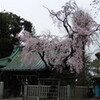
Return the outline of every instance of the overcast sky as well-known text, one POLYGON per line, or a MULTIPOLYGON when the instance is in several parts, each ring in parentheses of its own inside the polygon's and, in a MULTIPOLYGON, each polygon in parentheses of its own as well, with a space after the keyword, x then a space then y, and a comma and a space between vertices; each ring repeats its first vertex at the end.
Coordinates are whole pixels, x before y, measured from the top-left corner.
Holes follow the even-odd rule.
MULTIPOLYGON (((12 12, 22 17, 27 20, 32 22, 36 29, 36 32, 40 34, 41 32, 42 34, 42 31, 50 30, 51 32, 55 34, 55 33, 58 34, 59 32, 59 31, 55 25, 53 24, 52 20, 49 16, 49 14, 47 10, 43 7, 43 5, 49 8, 49 9, 53 9, 55 11, 59 10, 61 7, 61 6, 65 4, 68 0, 0 0, 0 11, 3 11, 4 10, 8 12, 12 12)), ((76 0, 76 2, 80 8, 81 7, 83 9, 84 9, 88 10, 89 6, 89 5, 92 0, 76 0)))

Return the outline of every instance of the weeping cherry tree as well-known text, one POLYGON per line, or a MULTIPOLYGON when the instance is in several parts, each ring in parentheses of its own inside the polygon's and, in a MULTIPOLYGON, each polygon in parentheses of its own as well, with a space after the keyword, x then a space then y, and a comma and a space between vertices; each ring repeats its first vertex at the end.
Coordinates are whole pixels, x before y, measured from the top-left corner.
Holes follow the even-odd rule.
POLYGON ((22 64, 24 64, 24 66, 27 62, 28 64, 32 63, 33 57, 34 59, 34 54, 38 54, 43 62, 44 62, 46 68, 51 69, 55 69, 59 71, 62 71, 63 68, 68 68, 66 69, 70 72, 75 72, 79 73, 84 65, 84 59, 85 51, 85 47, 90 45, 92 41, 92 38, 90 37, 94 36, 99 29, 99 26, 87 12, 85 12, 79 8, 78 7, 76 3, 73 0, 68 2, 63 6, 62 6, 61 10, 60 10, 56 12, 45 7, 48 10, 51 17, 54 23, 60 28, 64 28, 65 32, 66 32, 66 36, 62 37, 52 35, 49 33, 41 35, 37 37, 33 37, 28 33, 30 32, 24 31, 21 33, 24 34, 20 36, 20 39, 21 43, 24 42, 24 46, 22 52, 22 64))

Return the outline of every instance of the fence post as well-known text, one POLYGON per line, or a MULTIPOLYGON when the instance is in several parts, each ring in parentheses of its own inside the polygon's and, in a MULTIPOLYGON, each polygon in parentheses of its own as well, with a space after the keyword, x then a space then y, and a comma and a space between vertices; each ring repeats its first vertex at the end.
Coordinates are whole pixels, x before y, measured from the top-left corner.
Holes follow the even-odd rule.
POLYGON ((27 85, 24 85, 24 96, 23 100, 27 100, 27 85))
POLYGON ((40 84, 41 86, 40 81, 39 79, 38 84, 38 96, 37 100, 41 99, 40 98, 40 91, 41 93, 40 88, 40 84))
POLYGON ((60 96, 59 97, 60 91, 60 81, 58 81, 58 92, 57 90, 58 94, 58 99, 56 100, 59 100, 60 96))
POLYGON ((68 100, 70 100, 71 96, 71 90, 70 85, 67 85, 67 96, 68 100))
POLYGON ((38 84, 38 95, 37 100, 39 100, 40 96, 40 84, 38 84))
POLYGON ((3 92, 4 86, 4 82, 0 82, 0 100, 3 98, 3 92))

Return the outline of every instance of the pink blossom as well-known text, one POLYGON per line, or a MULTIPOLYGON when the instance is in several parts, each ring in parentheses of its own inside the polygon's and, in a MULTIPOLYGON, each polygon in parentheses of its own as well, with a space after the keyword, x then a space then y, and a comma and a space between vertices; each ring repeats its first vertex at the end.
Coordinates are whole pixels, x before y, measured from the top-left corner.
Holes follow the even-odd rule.
POLYGON ((23 64, 28 63, 28 64, 31 63, 35 53, 38 54, 45 64, 45 66, 53 69, 53 68, 57 67, 57 69, 61 71, 62 69, 62 68, 70 66, 70 70, 73 69, 77 71, 75 72, 79 72, 82 68, 84 65, 83 57, 85 56, 85 47, 88 45, 89 46, 92 42, 91 36, 95 35, 97 30, 99 30, 99 26, 98 25, 88 13, 83 11, 78 8, 76 3, 73 0, 68 2, 62 7, 63 8, 59 11, 55 12, 52 10, 50 11, 47 7, 47 9, 50 13, 50 15, 52 18, 55 24, 57 24, 57 26, 61 28, 64 27, 66 32, 66 36, 61 38, 58 37, 50 34, 50 32, 42 35, 38 37, 32 37, 29 32, 23 31, 22 33, 24 34, 20 37, 20 41, 23 42, 25 42, 25 45, 22 52, 22 60, 23 64), (72 21, 71 23, 70 25, 70 21, 72 21), (60 65, 60 69, 59 67, 60 65))

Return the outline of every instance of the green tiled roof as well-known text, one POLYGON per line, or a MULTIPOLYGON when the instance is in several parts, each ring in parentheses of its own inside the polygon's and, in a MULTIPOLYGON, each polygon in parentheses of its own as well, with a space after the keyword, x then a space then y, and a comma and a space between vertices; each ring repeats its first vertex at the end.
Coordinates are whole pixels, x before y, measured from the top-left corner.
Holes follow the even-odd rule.
POLYGON ((3 65, 3 67, 8 65, 16 54, 19 50, 19 48, 16 48, 16 51, 13 51, 11 55, 12 56, 10 56, 3 58, 0 59, 0 67, 2 67, 3 65))
POLYGON ((9 62, 8 58, 2 58, 4 59, 0 59, 0 67, 5 66, 9 63, 9 62))
POLYGON ((1 70, 8 71, 26 71, 30 70, 30 71, 34 70, 38 70, 46 68, 45 67, 45 65, 41 59, 38 54, 34 54, 33 62, 30 64, 26 66, 22 66, 21 60, 21 56, 20 53, 21 55, 21 50, 18 50, 14 56, 13 56, 12 60, 6 67, 2 68, 1 69, 1 70))

